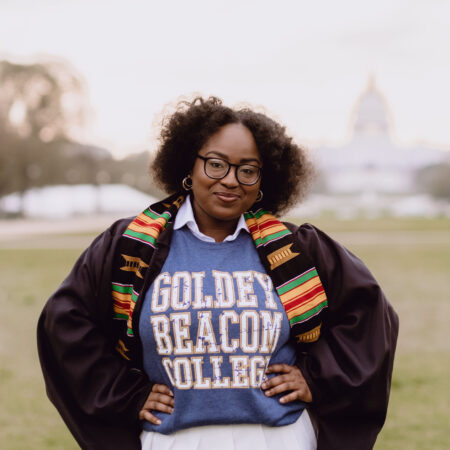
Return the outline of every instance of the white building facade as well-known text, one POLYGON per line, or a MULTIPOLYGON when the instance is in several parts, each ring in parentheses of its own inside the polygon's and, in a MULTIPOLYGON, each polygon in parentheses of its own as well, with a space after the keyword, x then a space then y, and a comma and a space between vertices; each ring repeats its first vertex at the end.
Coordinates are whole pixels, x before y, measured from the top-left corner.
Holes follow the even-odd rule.
POLYGON ((365 91, 357 99, 351 119, 351 134, 349 140, 341 146, 331 147, 320 147, 315 150, 315 161, 321 175, 321 192, 311 194, 306 201, 294 210, 292 214, 303 217, 313 217, 327 212, 341 218, 392 216, 417 216, 432 217, 444 215, 450 217, 450 205, 448 201, 438 201, 425 194, 419 192, 415 183, 417 171, 424 167, 448 161, 450 152, 418 146, 403 147, 397 144, 393 138, 392 116, 387 101, 376 85, 374 79, 370 79, 365 91))

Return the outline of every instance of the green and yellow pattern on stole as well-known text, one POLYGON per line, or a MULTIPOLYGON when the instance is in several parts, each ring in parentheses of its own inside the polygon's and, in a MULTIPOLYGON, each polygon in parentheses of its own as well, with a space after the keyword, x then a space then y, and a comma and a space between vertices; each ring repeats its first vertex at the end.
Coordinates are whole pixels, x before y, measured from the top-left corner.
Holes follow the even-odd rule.
MULTIPOLYGON (((319 339, 321 326, 320 313, 328 306, 327 297, 316 268, 312 264, 308 257, 295 247, 294 236, 286 226, 268 211, 260 210, 245 213, 244 217, 261 260, 274 285, 284 307, 291 327, 291 331, 298 343, 310 343, 319 339)), ((112 279, 113 318, 124 321, 123 336, 116 348, 123 357, 129 358, 127 344, 133 335, 132 319, 134 310, 143 286, 143 282, 156 246, 158 235, 172 223, 177 212, 185 197, 181 194, 176 194, 161 202, 154 204, 136 217, 128 226, 121 239, 114 261, 112 279)))

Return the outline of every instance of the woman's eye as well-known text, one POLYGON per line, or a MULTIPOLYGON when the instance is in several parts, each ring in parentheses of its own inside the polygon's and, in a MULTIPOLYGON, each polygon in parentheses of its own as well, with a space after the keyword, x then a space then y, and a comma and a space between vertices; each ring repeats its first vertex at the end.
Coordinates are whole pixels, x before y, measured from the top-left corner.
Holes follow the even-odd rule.
POLYGON ((210 165, 212 168, 219 169, 225 167, 224 163, 219 161, 210 161, 210 165))

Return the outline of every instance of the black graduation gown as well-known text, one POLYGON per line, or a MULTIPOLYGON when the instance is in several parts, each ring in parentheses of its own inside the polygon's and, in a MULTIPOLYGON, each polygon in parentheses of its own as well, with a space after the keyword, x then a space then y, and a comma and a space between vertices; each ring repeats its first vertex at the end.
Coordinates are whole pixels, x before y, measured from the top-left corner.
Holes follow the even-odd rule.
MULTIPOLYGON (((81 448, 94 450, 119 449, 140 450, 138 413, 151 390, 152 383, 141 369, 139 362, 125 360, 116 350, 112 323, 111 276, 115 250, 119 239, 131 219, 121 219, 100 235, 80 257, 69 275, 47 302, 39 320, 37 332, 39 355, 48 394, 81 448)), ((318 449, 371 449, 386 417, 395 348, 398 331, 398 318, 376 281, 362 262, 343 247, 312 225, 306 224, 299 227, 287 224, 295 234, 297 245, 310 257, 317 269, 328 297, 329 307, 318 342, 298 348, 298 364, 312 393, 313 401, 310 409, 318 427, 318 449)), ((158 237, 158 249, 152 257, 150 277, 155 277, 159 272, 168 254, 172 230, 171 226, 158 237)))

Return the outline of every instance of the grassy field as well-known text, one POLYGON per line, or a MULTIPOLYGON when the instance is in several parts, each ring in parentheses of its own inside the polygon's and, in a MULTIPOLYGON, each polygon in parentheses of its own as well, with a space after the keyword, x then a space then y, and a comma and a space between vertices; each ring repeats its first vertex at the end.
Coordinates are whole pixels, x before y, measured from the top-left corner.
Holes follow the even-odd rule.
MULTIPOLYGON (((317 224, 363 259, 379 281, 400 316, 401 329, 394 372, 393 384, 387 422, 377 442, 376 449, 450 449, 449 433, 450 397, 450 304, 448 300, 450 288, 450 220, 387 221, 330 222, 322 221, 317 224)), ((46 299, 66 275, 84 246, 88 244, 92 235, 70 235, 59 238, 57 246, 46 236, 5 243, 0 250, 0 305, 2 312, 0 321, 0 448, 4 450, 45 449, 74 449, 78 448, 53 407, 46 398, 36 352, 35 329, 38 316, 46 299)))

